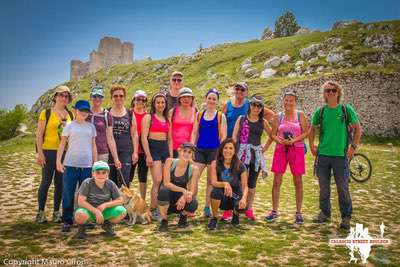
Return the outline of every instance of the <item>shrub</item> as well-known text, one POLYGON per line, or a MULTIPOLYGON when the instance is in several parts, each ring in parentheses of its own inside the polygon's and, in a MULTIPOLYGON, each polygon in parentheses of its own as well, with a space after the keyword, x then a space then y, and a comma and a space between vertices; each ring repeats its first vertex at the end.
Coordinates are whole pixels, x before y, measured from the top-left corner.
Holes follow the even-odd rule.
POLYGON ((4 140, 9 139, 17 135, 17 129, 18 128, 20 123, 24 122, 27 118, 28 112, 26 106, 22 105, 16 105, 13 109, 9 110, 0 109, 0 140, 4 140))

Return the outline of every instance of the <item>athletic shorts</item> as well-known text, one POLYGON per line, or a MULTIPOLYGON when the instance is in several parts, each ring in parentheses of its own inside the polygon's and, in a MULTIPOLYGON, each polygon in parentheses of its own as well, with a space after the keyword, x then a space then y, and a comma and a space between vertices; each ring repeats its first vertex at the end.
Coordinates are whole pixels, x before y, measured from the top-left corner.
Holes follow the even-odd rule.
POLYGON ((168 142, 165 140, 160 140, 148 139, 149 147, 151 155, 153 159, 153 161, 160 161, 164 164, 166 160, 169 156, 169 151, 168 142))
MULTIPOLYGON (((121 216, 124 212, 126 214, 127 211, 126 210, 123 206, 119 205, 116 206, 104 209, 102 213, 105 220, 107 220, 113 218, 117 218, 121 216)), ((89 221, 96 221, 96 217, 94 213, 93 213, 87 209, 82 207, 80 207, 75 211, 75 215, 78 212, 82 212, 89 216, 89 221)))
POLYGON ((201 149, 197 148, 195 154, 195 162, 208 165, 211 164, 212 161, 216 159, 216 156, 218 149, 201 149))
POLYGON ((271 171, 278 174, 285 174, 287 165, 289 164, 291 171, 292 175, 299 176, 305 174, 305 160, 304 147, 298 147, 293 146, 289 147, 277 147, 275 148, 272 162, 272 166, 271 171))

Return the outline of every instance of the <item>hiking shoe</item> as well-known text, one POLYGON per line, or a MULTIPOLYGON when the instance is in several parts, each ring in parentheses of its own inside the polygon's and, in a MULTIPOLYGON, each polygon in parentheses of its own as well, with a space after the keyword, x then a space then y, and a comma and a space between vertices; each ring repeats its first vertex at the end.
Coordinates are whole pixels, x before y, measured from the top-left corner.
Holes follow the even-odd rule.
POLYGON ((222 215, 220 220, 223 221, 230 221, 232 218, 232 214, 233 214, 232 210, 226 210, 222 213, 224 214, 222 215))
POLYGON ((112 237, 116 236, 116 235, 114 231, 112 223, 107 220, 102 224, 102 228, 105 232, 105 235, 108 237, 112 237))
POLYGON ((61 213, 58 211, 54 211, 52 217, 52 222, 54 223, 58 223, 62 222, 61 213))
POLYGON ((238 226, 239 224, 239 214, 237 214, 233 213, 232 220, 231 219, 231 224, 234 226, 238 226))
POLYGON ((304 223, 304 220, 302 214, 300 212, 296 212, 295 217, 295 223, 299 225, 304 223))
POLYGON ((340 228, 343 229, 347 230, 350 229, 350 219, 352 218, 348 217, 343 217, 340 224, 340 228))
POLYGON ((327 216, 322 212, 321 212, 313 219, 313 223, 324 223, 329 221, 331 219, 327 216))
POLYGON ((184 228, 188 227, 187 218, 187 216, 182 214, 180 214, 178 225, 179 228, 184 228))
POLYGON ((269 222, 273 222, 277 220, 276 219, 278 218, 278 213, 274 210, 272 210, 265 218, 265 220, 269 222))
POLYGON ((207 218, 212 216, 211 211, 209 206, 205 206, 203 210, 204 217, 208 217, 207 218))
POLYGON ((215 230, 217 226, 217 221, 218 221, 216 217, 212 217, 214 218, 211 218, 208 224, 208 229, 211 230, 215 230))
POLYGON ((66 232, 70 232, 71 226, 69 223, 63 223, 62 229, 61 232, 66 233, 66 232))
POLYGON ((168 221, 166 219, 162 219, 160 223, 159 230, 160 232, 164 232, 168 231, 168 221))
POLYGON ((151 216, 153 220, 160 221, 160 214, 157 208, 152 210, 151 211, 151 216))
POLYGON ((248 220, 255 221, 255 216, 252 209, 248 209, 245 213, 245 215, 248 220))
POLYGON ((84 225, 78 225, 78 231, 77 238, 80 239, 85 239, 86 237, 86 226, 84 225))
POLYGON ((41 224, 39 223, 43 223, 47 222, 46 215, 45 217, 45 212, 41 210, 39 210, 36 216, 35 222, 41 224))
POLYGON ((88 229, 94 229, 96 226, 97 225, 91 222, 87 222, 85 225, 85 228, 88 229))

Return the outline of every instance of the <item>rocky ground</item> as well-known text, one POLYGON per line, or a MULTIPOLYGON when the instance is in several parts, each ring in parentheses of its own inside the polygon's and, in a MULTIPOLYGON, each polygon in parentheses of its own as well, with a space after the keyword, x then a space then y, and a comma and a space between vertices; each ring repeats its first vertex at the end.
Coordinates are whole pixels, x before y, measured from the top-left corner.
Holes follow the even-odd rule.
MULTIPOLYGON (((123 224, 116 226, 117 238, 107 238, 102 235, 100 229, 89 230, 87 240, 79 241, 75 238, 76 228, 69 234, 60 234, 60 225, 50 223, 38 225, 33 222, 37 207, 36 195, 40 177, 39 170, 34 161, 34 152, 12 152, 3 150, 0 156, 1 169, 0 176, 0 253, 1 265, 7 259, 36 259, 40 258, 72 260, 79 260, 87 266, 321 266, 346 266, 349 260, 348 250, 344 247, 333 247, 328 245, 328 238, 345 238, 349 232, 337 230, 340 217, 338 211, 336 193, 333 187, 333 214, 331 223, 324 225, 315 225, 311 221, 318 209, 318 186, 312 174, 312 156, 307 156, 307 174, 304 178, 304 205, 305 224, 299 228, 293 224, 295 208, 293 184, 289 175, 284 176, 280 206, 281 216, 278 222, 270 224, 263 220, 264 213, 271 208, 271 175, 265 180, 259 180, 255 209, 257 220, 251 223, 242 217, 240 228, 232 228, 229 224, 221 223, 217 231, 211 232, 206 230, 206 220, 201 217, 201 209, 197 212, 196 217, 190 221, 191 226, 189 230, 182 232, 172 225, 169 232, 165 234, 158 233, 157 224, 128 226, 123 224)), ((400 222, 398 211, 400 204, 400 183, 398 177, 400 170, 399 147, 368 145, 364 145, 361 149, 372 161, 374 170, 371 180, 363 184, 352 182, 350 186, 353 198, 354 214, 352 224, 361 223, 368 227, 371 236, 376 237, 380 235, 379 226, 383 221, 386 226, 385 237, 391 239, 393 244, 388 247, 373 246, 367 266, 400 266, 399 247, 400 222)), ((52 207, 52 194, 50 194, 46 210, 50 218, 52 207)), ((204 203, 204 176, 201 183, 200 204, 204 203)), ((136 180, 134 188, 138 185, 136 180)))

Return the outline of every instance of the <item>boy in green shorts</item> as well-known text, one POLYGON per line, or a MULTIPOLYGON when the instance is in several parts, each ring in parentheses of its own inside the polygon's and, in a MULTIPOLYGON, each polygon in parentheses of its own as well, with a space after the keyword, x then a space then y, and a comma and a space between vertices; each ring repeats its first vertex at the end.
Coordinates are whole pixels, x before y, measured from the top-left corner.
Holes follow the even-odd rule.
POLYGON ((97 224, 101 224, 105 232, 106 236, 112 237, 115 236, 112 224, 119 223, 126 215, 126 209, 122 206, 123 202, 123 199, 115 183, 108 178, 110 168, 106 162, 98 161, 93 164, 92 171, 92 178, 85 179, 79 189, 78 198, 78 205, 79 207, 74 214, 75 221, 78 225, 78 239, 84 239, 86 235, 86 231, 85 224, 90 221, 96 222, 97 224))

